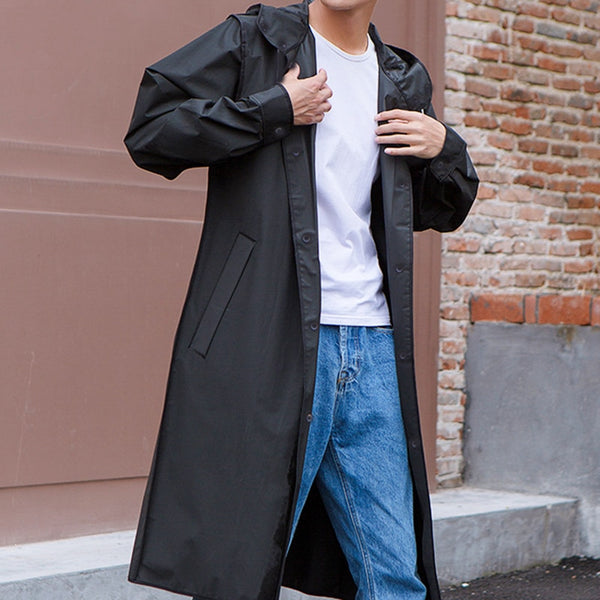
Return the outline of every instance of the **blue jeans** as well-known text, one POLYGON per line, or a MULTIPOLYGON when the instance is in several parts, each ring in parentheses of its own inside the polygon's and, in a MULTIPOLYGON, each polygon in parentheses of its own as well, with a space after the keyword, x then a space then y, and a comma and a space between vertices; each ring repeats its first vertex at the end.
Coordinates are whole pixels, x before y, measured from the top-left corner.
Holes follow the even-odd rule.
POLYGON ((413 494, 398 389, 392 328, 321 325, 314 402, 301 485, 293 523, 294 532, 311 485, 316 484, 358 589, 356 600, 425 600, 427 590, 417 575, 417 556, 413 516, 413 494))

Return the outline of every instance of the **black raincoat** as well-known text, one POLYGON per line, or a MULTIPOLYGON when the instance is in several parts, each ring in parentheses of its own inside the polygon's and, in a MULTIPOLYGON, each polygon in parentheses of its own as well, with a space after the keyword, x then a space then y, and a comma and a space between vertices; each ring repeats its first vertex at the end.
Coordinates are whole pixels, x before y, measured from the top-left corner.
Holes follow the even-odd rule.
MULTIPOLYGON (((199 250, 175 342, 163 416, 144 500, 129 575, 131 581, 202 598, 225 600, 276 600, 281 583, 317 595, 352 599, 356 589, 316 489, 312 490, 286 561, 284 555, 301 474, 315 379, 320 309, 320 283, 314 181, 314 127, 294 127, 291 103, 279 81, 295 61, 300 65, 302 78, 315 74, 314 40, 308 26, 308 2, 280 9, 259 5, 225 22, 145 71, 126 144, 137 165, 171 179, 187 168, 210 165, 205 221, 199 250)), ((429 501, 418 414, 413 363, 412 284, 413 230, 451 231, 462 223, 476 195, 477 178, 461 138, 449 128, 442 153, 431 161, 390 157, 381 152, 381 174, 372 192, 372 224, 394 328, 398 378, 415 494, 415 518, 420 574, 432 600, 440 598, 435 572, 429 501)), ((401 108, 431 113, 431 80, 422 64, 406 51, 385 46, 371 26, 380 67, 379 110, 401 108)))

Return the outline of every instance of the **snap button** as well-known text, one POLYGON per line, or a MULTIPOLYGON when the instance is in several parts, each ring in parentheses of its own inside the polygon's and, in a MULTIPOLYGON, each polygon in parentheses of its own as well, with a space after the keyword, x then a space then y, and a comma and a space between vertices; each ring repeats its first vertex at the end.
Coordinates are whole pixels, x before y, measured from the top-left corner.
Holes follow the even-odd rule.
POLYGON ((318 328, 318 324, 316 323, 312 323, 310 326, 311 330, 316 331, 318 328))
POLYGON ((417 442, 412 440, 410 444, 413 449, 416 449, 418 446, 417 442))
POLYGON ((401 265, 397 265, 395 266, 395 270, 398 274, 399 273, 403 272, 404 269, 403 268, 401 265))
POLYGON ((298 151, 293 151, 293 153, 292 153, 294 157, 298 157, 300 154, 300 152, 298 151))
POLYGON ((310 413, 309 412, 306 416, 306 418, 307 422, 311 423, 313 419, 313 415, 310 413))
POLYGON ((277 136, 279 136, 283 135, 284 131, 282 127, 277 127, 274 132, 277 136))
POLYGON ((311 240, 311 236, 308 234, 304 234, 302 237, 302 241, 305 243, 309 243, 311 240))

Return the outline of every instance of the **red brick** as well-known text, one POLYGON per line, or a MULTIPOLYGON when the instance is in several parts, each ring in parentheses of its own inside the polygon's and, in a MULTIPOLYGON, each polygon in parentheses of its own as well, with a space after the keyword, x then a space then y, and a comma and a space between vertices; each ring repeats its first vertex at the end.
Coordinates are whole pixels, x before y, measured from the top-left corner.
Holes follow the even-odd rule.
POLYGON ((481 243, 479 238, 452 237, 446 240, 446 250, 454 252, 464 252, 471 253, 476 252, 480 249, 481 243))
POLYGON ((583 125, 591 127, 600 127, 600 115, 594 114, 589 114, 589 113, 583 116, 583 125))
POLYGON ((465 84, 465 90, 470 93, 489 98, 497 97, 499 93, 499 88, 498 84, 492 84, 488 83, 469 77, 465 84))
POLYGON ((541 18, 544 18, 548 16, 549 12, 548 8, 538 2, 520 2, 517 7, 517 14, 523 14, 541 18))
POLYGON ((593 142, 594 138, 593 132, 587 129, 578 128, 573 130, 569 131, 568 136, 570 141, 585 142, 593 142))
POLYGON ((501 94, 501 97, 506 100, 517 102, 532 102, 535 98, 535 94, 532 90, 522 87, 511 86, 509 87, 503 87, 501 94))
POLYGON ((504 49, 494 48, 486 44, 479 44, 471 47, 471 55, 482 60, 489 60, 496 61, 505 59, 506 55, 506 51, 504 49))
POLYGON ((600 181, 587 181, 582 184, 581 189, 581 193, 587 193, 600 194, 600 181))
POLYGON ((531 324, 537 322, 537 297, 532 295, 526 295, 525 298, 525 322, 531 324))
POLYGON ((551 174, 563 173, 565 168, 564 163, 559 161, 554 160, 544 160, 540 159, 538 160, 534 160, 532 164, 534 171, 546 173, 551 174))
POLYGON ((567 39, 571 40, 579 44, 584 44, 595 45, 598 39, 598 35, 588 31, 575 30, 568 32, 567 39))
POLYGON ((563 141, 564 139, 564 126, 560 124, 548 124, 544 122, 539 122, 534 127, 534 132, 535 136, 539 137, 556 139, 563 141))
POLYGON ((550 119, 553 122, 557 122, 564 123, 572 125, 576 125, 580 123, 580 118, 574 111, 562 110, 555 110, 551 112, 550 119))
POLYGON ((590 146, 588 147, 584 147, 581 151, 581 155, 586 158, 596 159, 600 160, 600 147, 596 146, 590 146))
POLYGON ((579 153, 579 149, 576 145, 560 144, 552 145, 551 154, 556 156, 571 157, 569 158, 577 157, 579 153))
POLYGON ((481 100, 481 108, 486 111, 498 114, 510 114, 514 113, 515 109, 515 105, 508 102, 503 102, 496 100, 481 100))
POLYGON ((574 273, 578 274, 585 273, 589 273, 593 271, 595 265, 594 261, 589 259, 585 260, 578 259, 578 260, 569 261, 565 262, 564 267, 565 273, 574 273))
POLYGON ((569 4, 573 8, 579 10, 595 10, 597 0, 570 0, 569 4))
POLYGON ((511 118, 506 118, 501 121, 500 125, 500 129, 505 132, 510 133, 517 135, 527 135, 532 132, 532 127, 531 122, 523 119, 511 118))
POLYGON ((544 285, 546 281, 546 275, 544 274, 518 273, 515 277, 515 283, 517 287, 533 288, 540 287, 544 285))
POLYGON ((504 134, 490 134, 487 138, 488 143, 493 147, 505 150, 511 150, 514 148, 515 142, 514 138, 512 136, 504 134))
POLYGON ((589 177, 592 171, 587 165, 567 165, 567 173, 576 177, 589 177))
POLYGON ((471 8, 467 12, 467 18, 477 21, 481 21, 493 23, 498 23, 500 19, 500 15, 499 11, 483 6, 479 6, 471 8))
POLYGON ((486 321, 494 321, 518 323, 523 323, 524 319, 524 303, 522 295, 507 295, 483 294, 472 297, 470 302, 471 318, 471 322, 486 321))
POLYGON ((538 300, 538 323, 544 324, 590 325, 591 320, 591 296, 585 296, 541 295, 538 300))
POLYGON ((547 239, 553 240, 561 238, 563 233, 563 227, 538 227, 538 233, 542 238, 547 239))
POLYGON ((515 109, 514 113, 516 117, 521 118, 533 120, 537 120, 542 119, 546 116, 548 110, 544 107, 542 107, 527 105, 520 105, 515 109))
POLYGON ((482 74, 486 77, 499 80, 503 80, 512 79, 514 76, 515 68, 509 65, 504 64, 500 63, 488 63, 483 66, 482 74))
POLYGON ((535 27, 534 22, 532 19, 525 17, 517 17, 514 21, 512 25, 513 30, 519 31, 527 33, 532 33, 535 27))
POLYGON ((557 89, 565 90, 570 91, 579 91, 582 86, 582 82, 578 79, 570 77, 555 77, 553 81, 553 86, 557 89))
POLYGON ((576 256, 578 252, 577 243, 552 243, 550 250, 550 254, 557 256, 565 256, 563 257, 572 256, 576 256))
POLYGON ((545 41, 540 39, 536 37, 528 36, 517 36, 517 40, 522 49, 535 51, 536 52, 542 49, 545 45, 545 41))
POLYGON ((571 229, 567 231, 567 235, 569 240, 573 241, 580 240, 588 240, 593 239, 594 234, 593 230, 586 228, 574 228, 576 229, 571 229))
POLYGON ((569 193, 573 193, 577 191, 579 185, 577 180, 571 179, 564 179, 552 178, 547 182, 547 187, 549 190, 562 192, 569 193))
POLYGON ((570 196, 567 200, 567 207, 571 209, 585 209, 594 208, 596 204, 596 200, 594 196, 570 196))
POLYGON ((581 47, 567 43, 552 43, 546 42, 544 46, 544 52, 556 56, 574 58, 578 58, 583 56, 584 52, 581 47))
POLYGON ((494 129, 498 127, 498 122, 495 118, 485 114, 473 113, 468 113, 464 120, 464 124, 468 127, 476 127, 486 129, 494 129))
POLYGON ((591 110, 594 105, 594 100, 590 97, 579 94, 575 94, 570 96, 567 104, 569 107, 576 108, 584 110, 591 110))
POLYGON ((595 79, 597 80, 590 81, 586 81, 584 84, 584 91, 590 94, 600 94, 600 79, 595 79))
POLYGON ((557 8, 552 10, 551 15, 553 20, 560 22, 579 25, 580 20, 579 14, 562 8, 557 8))
POLYGON ((555 59, 548 56, 540 56, 536 62, 538 67, 542 69, 558 72, 564 73, 567 69, 567 65, 564 61, 560 61, 555 59))
POLYGON ((565 203, 565 198, 564 194, 552 192, 537 193, 533 201, 536 203, 547 207, 562 208, 565 203))
POLYGON ((544 207, 540 206, 525 205, 517 208, 516 215, 517 218, 526 220, 531 221, 541 221, 545 215, 546 211, 544 207))
POLYGON ((510 155, 505 158, 505 166, 511 168, 517 169, 522 171, 526 171, 530 169, 532 161, 530 157, 525 157, 517 155, 510 155))
POLYGON ((593 297, 592 310, 591 321, 591 325, 596 326, 600 326, 600 296, 593 297))
POLYGON ((537 89, 535 92, 535 101, 541 103, 556 106, 566 106, 566 96, 564 93, 545 91, 537 89))
POLYGON ((547 153, 549 146, 548 142, 542 140, 536 139, 523 139, 518 141, 518 149, 523 152, 541 154, 547 153))
POLYGON ((600 61, 600 49, 588 47, 586 47, 584 51, 584 55, 585 59, 596 62, 600 61))
POLYGON ((509 42, 509 36, 507 32, 499 29, 494 29, 490 31, 486 39, 486 41, 497 44, 507 45, 509 42))
POLYGON ((478 189, 477 199, 481 200, 492 199, 496 197, 497 193, 494 187, 484 184, 486 183, 481 183, 478 189))
POLYGON ((544 178, 540 176, 529 173, 525 173, 515 177, 514 182, 517 184, 528 186, 536 188, 544 188, 546 183, 544 178))
POLYGON ((442 318, 452 320, 465 320, 469 318, 469 314, 467 306, 463 304, 457 304, 444 307, 441 311, 442 318))

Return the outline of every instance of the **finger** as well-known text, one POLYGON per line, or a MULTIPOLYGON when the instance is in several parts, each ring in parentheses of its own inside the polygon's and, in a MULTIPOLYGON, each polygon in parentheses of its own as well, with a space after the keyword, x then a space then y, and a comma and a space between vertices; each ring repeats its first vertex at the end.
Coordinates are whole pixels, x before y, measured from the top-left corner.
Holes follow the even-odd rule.
POLYGON ((319 91, 319 98, 323 100, 327 100, 333 96, 333 94, 330 88, 327 87, 320 90, 319 91))
POLYGON ((320 105, 318 110, 324 112, 328 112, 330 111, 332 107, 330 103, 328 102, 326 102, 320 105))
POLYGON ((287 71, 283 79, 287 78, 298 79, 300 74, 300 67, 298 63, 294 63, 291 68, 287 71))
POLYGON ((419 156, 426 150, 422 147, 416 146, 407 146, 405 147, 388 147, 384 149, 384 153, 393 156, 419 156))
POLYGON ((419 145, 423 141, 415 136, 407 135, 399 134, 401 135, 396 135, 376 136, 375 140, 378 144, 391 145, 395 144, 413 146, 419 145))
POLYGON ((387 121, 395 119, 399 119, 409 121, 419 120, 423 116, 421 112, 405 110, 401 109, 393 109, 386 111, 382 112, 376 115, 375 120, 380 121, 387 121))
POLYGON ((411 133, 415 131, 414 125, 411 124, 404 121, 397 121, 395 120, 388 123, 379 126, 375 128, 375 133, 379 135, 394 134, 398 133, 402 134, 406 134, 411 133))

